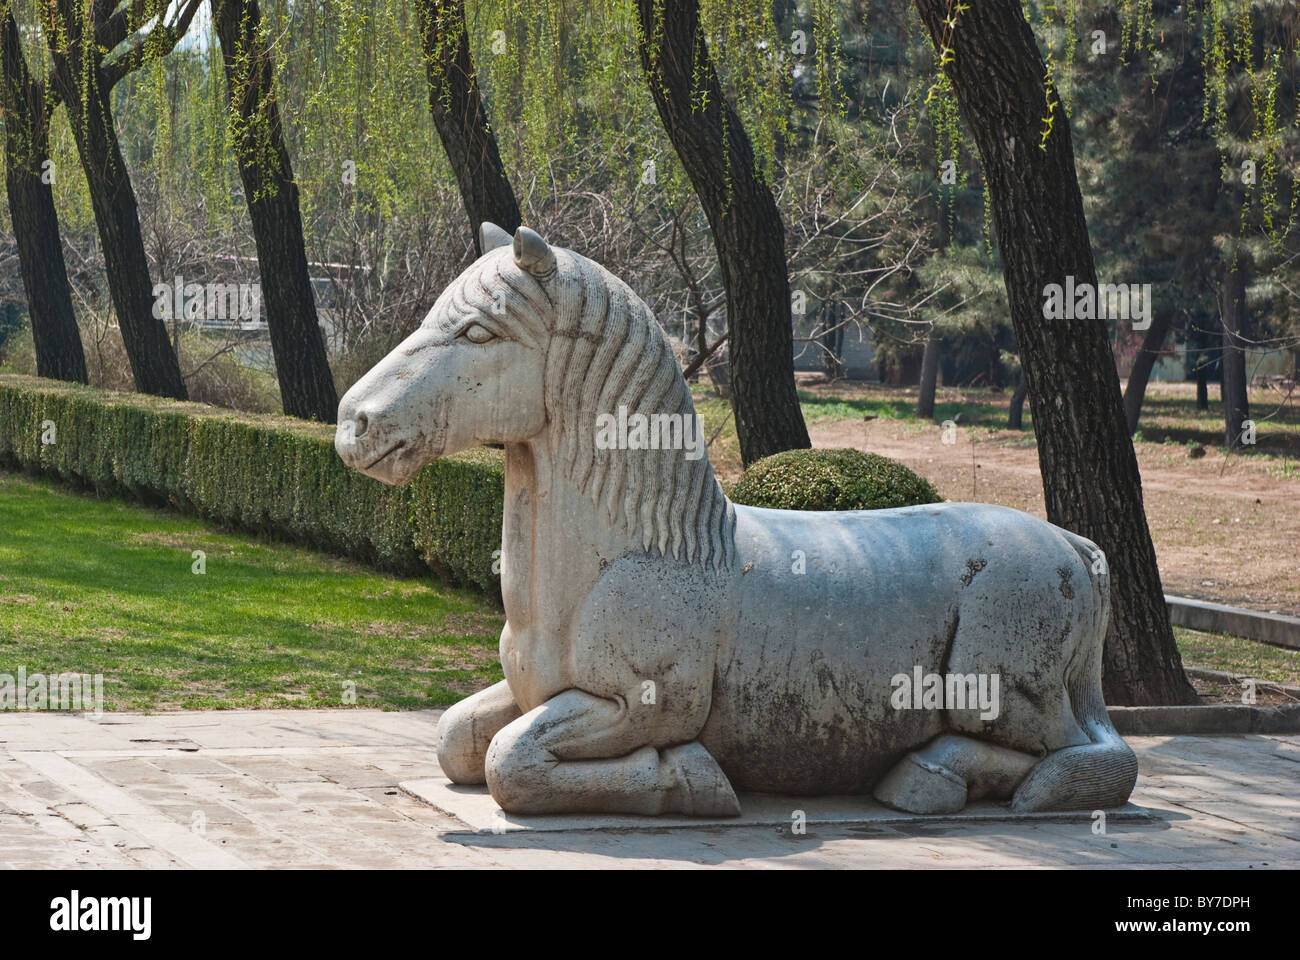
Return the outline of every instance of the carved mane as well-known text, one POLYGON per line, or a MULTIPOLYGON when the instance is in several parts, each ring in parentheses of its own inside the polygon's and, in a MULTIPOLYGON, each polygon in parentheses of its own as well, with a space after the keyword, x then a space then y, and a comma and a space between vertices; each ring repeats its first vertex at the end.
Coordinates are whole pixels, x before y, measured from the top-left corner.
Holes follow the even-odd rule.
POLYGON ((451 299, 450 309, 458 313, 474 310, 499 314, 503 308, 510 319, 548 337, 544 389, 552 452, 567 478, 586 494, 611 524, 640 543, 645 551, 725 570, 734 560, 735 511, 717 481, 707 455, 690 461, 683 450, 600 449, 596 445, 597 417, 626 407, 629 414, 678 414, 693 424, 696 414, 688 386, 651 310, 626 284, 599 265, 571 251, 554 246, 555 268, 540 278, 518 267, 508 249, 494 250, 479 260, 480 270, 467 272, 451 299))

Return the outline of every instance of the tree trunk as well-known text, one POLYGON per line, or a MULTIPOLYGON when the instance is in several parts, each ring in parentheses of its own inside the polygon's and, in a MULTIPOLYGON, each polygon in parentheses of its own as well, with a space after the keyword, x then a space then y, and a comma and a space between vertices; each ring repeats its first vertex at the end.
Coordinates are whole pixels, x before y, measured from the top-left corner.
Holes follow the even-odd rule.
POLYGON ((273 64, 259 37, 260 12, 257 0, 213 0, 214 21, 221 45, 231 110, 241 121, 232 131, 235 151, 256 244, 263 302, 285 414, 332 424, 337 420, 338 397, 330 370, 309 275, 297 185, 294 180, 273 85, 273 64))
POLYGON ((1173 315, 1166 311, 1159 311, 1153 317, 1151 326, 1145 333, 1142 345, 1134 361, 1123 397, 1127 429, 1130 437, 1136 432, 1147 386, 1152 370, 1172 324, 1173 315))
POLYGON ((1097 283, 1073 158, 1069 124, 1053 87, 1045 83, 1046 69, 1019 0, 981 0, 959 14, 956 30, 945 25, 953 6, 946 0, 915 0, 937 51, 951 48, 946 69, 977 146, 990 193, 1013 324, 1031 402, 1049 521, 1095 541, 1105 553, 1111 579, 1112 617, 1105 650, 1103 686, 1108 702, 1120 704, 1173 704, 1197 702, 1186 678, 1172 633, 1142 499, 1141 484, 1105 323, 1102 319, 1045 320, 1044 299, 1048 284, 1097 283), (1049 103, 1050 133, 1043 139, 1044 103, 1049 103))
POLYGON ((1196 371, 1196 405, 1198 410, 1208 410, 1208 371, 1205 359, 1203 355, 1204 351, 1198 351, 1200 358, 1196 371))
POLYGON ((925 345, 921 367, 919 396, 915 414, 920 418, 932 420, 934 416, 935 395, 942 342, 936 331, 932 329, 925 345))
POLYGON ((1012 396, 1009 407, 1007 429, 1012 430, 1023 430, 1023 408, 1027 393, 1027 380, 1022 372, 1012 396))
POLYGON ((0 96, 5 122, 6 189, 32 330, 39 376, 84 383, 89 379, 68 279, 51 185, 44 180, 48 150, 49 126, 43 86, 32 80, 20 42, 19 31, 11 10, 6 9, 0 28, 0 58, 3 62, 3 86, 0 96))
POLYGON ((1238 254, 1225 277, 1220 296, 1220 314, 1222 325, 1222 351, 1221 381, 1226 440, 1229 451, 1240 445, 1243 429, 1243 422, 1249 415, 1244 344, 1240 338, 1245 314, 1246 286, 1248 266, 1243 255, 1238 254))
POLYGON ((477 253, 481 256, 479 228, 484 221, 492 222, 512 235, 522 222, 519 208, 500 156, 497 142, 488 121, 469 48, 463 0, 416 0, 415 6, 420 25, 433 121, 456 177, 477 253))
POLYGON ((756 175, 753 149, 737 113, 724 98, 700 28, 698 0, 637 0, 640 29, 638 44, 642 64, 663 125, 697 193, 713 234, 727 300, 732 400, 743 462, 747 465, 774 453, 811 446, 798 401, 794 379, 791 299, 784 245, 784 228, 770 188, 756 175))
POLYGON ((86 37, 87 19, 78 0, 58 0, 46 9, 53 21, 45 24, 46 37, 54 62, 54 81, 65 106, 85 176, 103 251, 110 294, 138 392, 186 400, 187 395, 176 355, 162 320, 154 315, 154 297, 135 195, 113 123, 109 83, 105 77, 93 37, 86 37))

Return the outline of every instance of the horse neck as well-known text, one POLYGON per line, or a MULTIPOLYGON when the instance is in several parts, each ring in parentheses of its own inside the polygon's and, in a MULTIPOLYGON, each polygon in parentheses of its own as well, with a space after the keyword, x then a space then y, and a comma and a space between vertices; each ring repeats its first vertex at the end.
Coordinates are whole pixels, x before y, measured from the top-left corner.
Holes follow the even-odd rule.
POLYGON ((529 442, 507 444, 502 546, 502 595, 508 621, 520 628, 539 619, 539 603, 545 603, 547 620, 576 613, 600 574, 602 562, 641 548, 629 534, 614 529, 593 505, 592 500, 567 477, 551 453, 549 438, 544 435, 529 442))

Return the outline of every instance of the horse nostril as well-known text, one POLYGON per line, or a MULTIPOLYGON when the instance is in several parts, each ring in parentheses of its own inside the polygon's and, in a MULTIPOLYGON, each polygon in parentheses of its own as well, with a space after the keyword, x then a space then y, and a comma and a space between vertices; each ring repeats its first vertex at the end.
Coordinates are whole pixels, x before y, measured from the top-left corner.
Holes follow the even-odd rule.
POLYGON ((354 437, 359 438, 363 437, 367 431, 368 427, 368 417, 364 412, 360 412, 355 416, 354 427, 354 437))

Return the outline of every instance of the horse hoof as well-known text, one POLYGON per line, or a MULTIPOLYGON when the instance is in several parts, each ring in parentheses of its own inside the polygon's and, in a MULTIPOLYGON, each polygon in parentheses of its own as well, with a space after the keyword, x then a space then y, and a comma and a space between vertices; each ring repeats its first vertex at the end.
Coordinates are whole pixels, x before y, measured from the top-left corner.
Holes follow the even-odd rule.
POLYGON ((740 804, 728 779, 709 752, 696 742, 663 751, 663 762, 672 773, 675 781, 669 793, 667 809, 689 816, 706 817, 732 817, 741 814, 740 804))
POLYGON ((876 799, 889 807, 914 814, 936 814, 953 813, 963 809, 967 801, 967 785, 964 779, 946 768, 924 760, 911 753, 901 761, 878 783, 873 792, 876 799))

